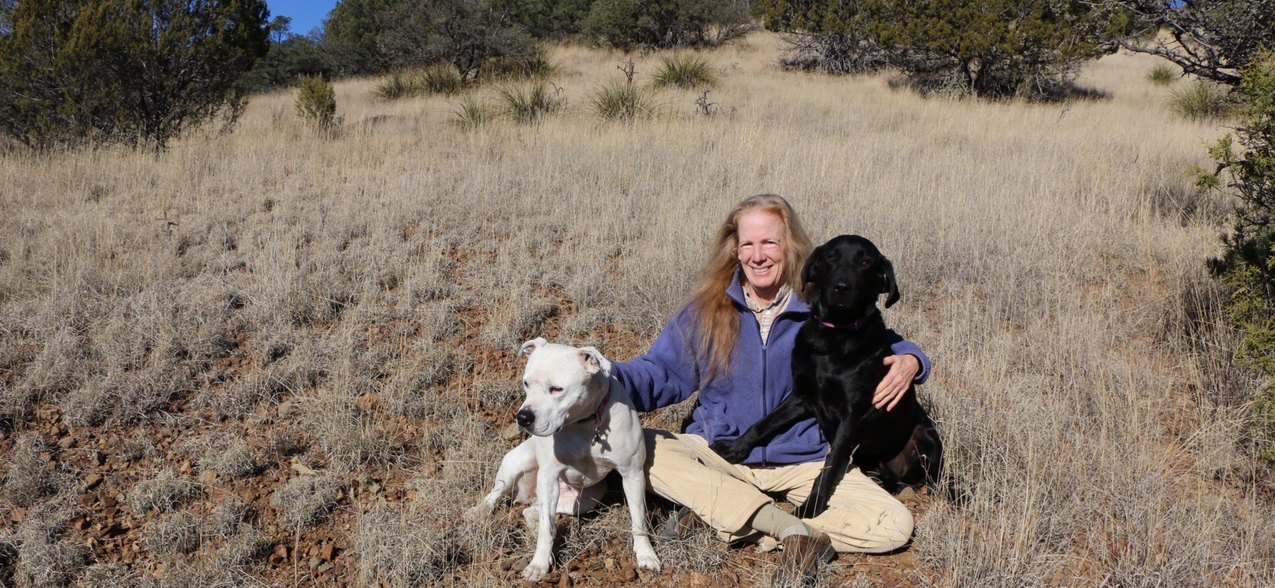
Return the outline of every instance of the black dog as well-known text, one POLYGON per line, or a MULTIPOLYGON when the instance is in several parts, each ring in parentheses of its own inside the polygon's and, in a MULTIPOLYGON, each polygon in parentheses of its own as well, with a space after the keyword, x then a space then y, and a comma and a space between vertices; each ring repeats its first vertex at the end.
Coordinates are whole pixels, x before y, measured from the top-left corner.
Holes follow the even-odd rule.
POLYGON ((882 360, 891 353, 889 333, 875 303, 880 293, 887 294, 886 308, 900 299, 892 264, 868 239, 855 235, 841 235, 815 249, 803 269, 803 280, 807 285, 812 314, 798 332, 792 362, 794 385, 793 393, 773 411, 735 440, 714 442, 712 449, 731 463, 740 463, 757 444, 807 418, 815 417, 830 445, 825 467, 816 479, 809 499, 796 511, 799 518, 812 518, 826 510, 829 498, 850 467, 856 465, 888 491, 895 494, 905 486, 933 485, 942 465, 942 447, 935 425, 917 401, 914 387, 909 389, 891 412, 877 409, 870 404, 876 387, 888 371, 882 360))

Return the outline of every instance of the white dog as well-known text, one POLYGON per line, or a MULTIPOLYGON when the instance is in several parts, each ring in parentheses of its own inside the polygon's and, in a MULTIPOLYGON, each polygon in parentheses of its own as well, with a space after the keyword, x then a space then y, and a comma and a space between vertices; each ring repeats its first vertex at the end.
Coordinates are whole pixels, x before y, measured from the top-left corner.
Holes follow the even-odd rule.
POLYGON ((522 344, 521 354, 528 357, 522 383, 527 398, 515 417, 520 427, 534 435, 503 456, 492 491, 466 513, 469 518, 489 515, 501 498, 516 488, 515 502, 530 505, 523 513, 529 519, 538 518, 536 552, 521 576, 536 582, 546 574, 551 563, 555 513, 578 515, 592 509, 605 491, 600 483, 611 470, 619 471, 630 512, 635 554, 639 568, 658 571, 661 564, 650 542, 645 516, 645 445, 641 425, 629 395, 611 373, 611 363, 592 347, 579 348, 548 343, 541 337, 522 344))

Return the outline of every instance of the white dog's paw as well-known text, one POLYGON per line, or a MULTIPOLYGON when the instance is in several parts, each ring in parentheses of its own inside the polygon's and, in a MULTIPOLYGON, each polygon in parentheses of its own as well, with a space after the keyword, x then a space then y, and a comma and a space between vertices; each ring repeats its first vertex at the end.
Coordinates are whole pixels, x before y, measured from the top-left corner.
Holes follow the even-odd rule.
POLYGON ((638 565, 640 569, 658 572, 661 570, 661 563, 654 552, 647 554, 636 554, 638 565))
POLYGON ((549 565, 545 564, 537 564, 534 560, 522 571, 522 577, 527 580, 535 582, 540 580, 547 574, 549 565))

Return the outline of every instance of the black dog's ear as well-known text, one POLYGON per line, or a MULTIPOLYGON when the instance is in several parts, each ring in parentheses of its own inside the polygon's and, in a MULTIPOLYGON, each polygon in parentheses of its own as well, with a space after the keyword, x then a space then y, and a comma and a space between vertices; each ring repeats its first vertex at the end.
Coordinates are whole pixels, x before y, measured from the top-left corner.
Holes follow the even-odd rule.
POLYGON ((823 255, 823 251, 826 245, 820 245, 813 250, 808 257, 804 265, 802 272, 802 285, 817 281, 820 273, 819 268, 815 267, 820 264, 823 255))
POLYGON ((892 263, 886 257, 882 256, 879 259, 879 266, 882 276, 882 291, 880 292, 888 295, 885 304, 887 309, 900 299, 900 295, 892 263))

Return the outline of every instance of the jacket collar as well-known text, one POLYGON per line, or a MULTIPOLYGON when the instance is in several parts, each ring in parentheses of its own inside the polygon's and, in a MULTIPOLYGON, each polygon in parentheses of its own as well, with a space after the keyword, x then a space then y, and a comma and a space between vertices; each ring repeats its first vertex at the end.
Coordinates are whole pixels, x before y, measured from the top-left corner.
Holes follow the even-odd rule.
MULTIPOLYGON (((727 290, 727 295, 739 310, 748 311, 743 288, 743 281, 744 277, 742 268, 737 268, 735 272, 735 276, 727 290)), ((790 295, 790 299, 785 310, 782 314, 795 313, 809 314, 810 310, 808 303, 804 299, 799 291, 793 290, 790 295)))

